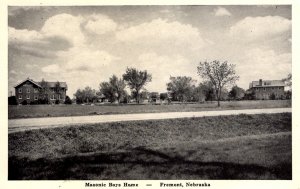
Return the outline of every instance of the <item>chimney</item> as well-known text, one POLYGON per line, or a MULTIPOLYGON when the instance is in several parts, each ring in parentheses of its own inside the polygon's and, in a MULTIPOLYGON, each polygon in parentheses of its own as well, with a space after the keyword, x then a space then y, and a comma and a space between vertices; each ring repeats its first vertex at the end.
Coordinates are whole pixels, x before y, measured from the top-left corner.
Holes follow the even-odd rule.
POLYGON ((262 86, 262 79, 259 79, 259 86, 262 86))

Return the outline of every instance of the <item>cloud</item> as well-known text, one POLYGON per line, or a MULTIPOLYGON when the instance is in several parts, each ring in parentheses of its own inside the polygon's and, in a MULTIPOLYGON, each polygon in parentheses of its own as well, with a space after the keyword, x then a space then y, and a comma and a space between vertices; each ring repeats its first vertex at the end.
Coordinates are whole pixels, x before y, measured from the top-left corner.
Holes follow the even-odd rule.
POLYGON ((278 53, 273 50, 269 49, 254 48, 246 51, 240 56, 235 59, 237 73, 240 75, 241 81, 240 83, 244 86, 248 86, 248 84, 252 81, 260 79, 271 80, 279 80, 285 77, 289 73, 291 72, 292 68, 292 53, 278 53))
POLYGON ((42 28, 41 31, 42 34, 48 37, 59 37, 67 40, 74 45, 82 43, 86 40, 85 39, 80 26, 84 19, 82 16, 75 16, 68 14, 59 14, 51 17, 47 19, 42 28))
POLYGON ((105 15, 98 14, 94 14, 89 17, 87 22, 85 26, 84 27, 88 32, 93 34, 102 35, 106 33, 115 31, 117 28, 117 23, 116 23, 111 19, 105 15))
POLYGON ((247 17, 239 21, 234 25, 230 28, 230 35, 235 38, 239 39, 248 40, 257 40, 261 39, 265 40, 267 39, 271 39, 275 37, 291 31, 291 27, 292 25, 291 20, 278 16, 268 16, 264 17, 247 17))
POLYGON ((149 83, 146 87, 149 91, 153 91, 162 92, 166 91, 166 83, 170 81, 169 80, 170 76, 195 76, 195 67, 189 62, 189 60, 180 55, 167 56, 165 55, 159 55, 153 52, 142 53, 138 58, 138 63, 139 69, 143 70, 147 70, 151 75, 152 73, 152 82, 149 83), (190 70, 190 69, 194 70, 194 72, 190 70))
POLYGON ((177 21, 169 22, 168 20, 160 19, 160 18, 154 20, 124 29, 117 32, 116 35, 117 40, 122 42, 126 42, 137 45, 141 48, 142 47, 146 47, 147 49, 152 48, 152 49, 161 48, 168 49, 172 47, 172 49, 179 48, 181 49, 184 48, 192 50, 198 50, 205 45, 206 41, 202 37, 198 29, 188 24, 183 24, 177 21))
POLYGON ((46 66, 42 68, 42 71, 46 73, 59 73, 60 71, 60 67, 59 66, 55 64, 51 64, 51 65, 46 66))
POLYGON ((220 16, 231 16, 231 13, 226 9, 222 7, 218 7, 217 9, 214 9, 214 15, 219 17, 220 16))
POLYGON ((12 70, 8 73, 16 75, 18 73, 14 70, 12 70))
POLYGON ((102 69, 104 66, 108 66, 109 65, 114 61, 118 59, 118 58, 105 51, 90 49, 89 47, 85 46, 81 46, 79 47, 75 47, 69 50, 70 51, 61 52, 59 53, 59 57, 64 60, 66 61, 63 65, 66 70, 69 71, 94 71, 98 69, 102 69))
POLYGON ((21 54, 27 54, 38 57, 42 57, 46 58, 55 57, 56 55, 56 51, 68 49, 71 45, 70 43, 63 38, 59 36, 46 36, 43 34, 37 31, 33 30, 26 30, 28 29, 18 30, 14 28, 10 27, 8 29, 8 43, 10 49, 16 51, 16 53, 21 54))

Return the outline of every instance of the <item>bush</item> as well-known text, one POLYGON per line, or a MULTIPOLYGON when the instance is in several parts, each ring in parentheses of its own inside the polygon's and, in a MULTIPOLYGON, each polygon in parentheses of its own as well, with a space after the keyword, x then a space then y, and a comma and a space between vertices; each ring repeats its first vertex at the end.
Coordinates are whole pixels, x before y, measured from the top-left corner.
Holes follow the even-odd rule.
POLYGON ((21 104, 23 105, 27 105, 28 104, 26 100, 24 100, 24 102, 23 100, 21 104))
POLYGON ((273 92, 270 96, 270 100, 275 100, 276 98, 275 94, 273 92))
POLYGON ((49 104, 49 103, 48 99, 44 98, 46 99, 40 99, 38 100, 38 104, 49 104))
POLYGON ((72 101, 69 96, 66 96, 64 104, 72 104, 72 101))
POLYGON ((60 101, 59 100, 55 100, 55 104, 60 104, 60 101))
POLYGON ((15 96, 12 96, 8 97, 8 105, 17 105, 17 103, 18 105, 17 100, 15 96))
POLYGON ((30 105, 35 105, 39 104, 39 101, 37 100, 33 101, 32 102, 31 100, 30 105))

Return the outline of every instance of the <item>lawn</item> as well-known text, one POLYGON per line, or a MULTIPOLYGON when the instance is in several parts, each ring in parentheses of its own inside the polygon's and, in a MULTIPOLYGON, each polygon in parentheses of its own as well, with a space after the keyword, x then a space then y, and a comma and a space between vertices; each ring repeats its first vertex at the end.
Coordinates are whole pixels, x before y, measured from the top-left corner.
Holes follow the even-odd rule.
POLYGON ((291 179, 291 113, 281 113, 279 114, 241 115, 179 119, 106 123, 35 130, 9 134, 9 180, 29 179, 123 179, 213 179, 291 179))
POLYGON ((291 107, 291 100, 266 100, 264 101, 231 101, 221 102, 221 108, 217 108, 217 102, 208 102, 201 104, 175 104, 153 105, 149 104, 137 105, 118 105, 114 104, 100 105, 90 106, 92 105, 36 105, 14 106, 8 106, 8 119, 22 118, 43 117, 72 116, 92 115, 115 114, 145 113, 172 112, 202 111, 218 110, 237 109, 251 109, 272 108, 291 107))

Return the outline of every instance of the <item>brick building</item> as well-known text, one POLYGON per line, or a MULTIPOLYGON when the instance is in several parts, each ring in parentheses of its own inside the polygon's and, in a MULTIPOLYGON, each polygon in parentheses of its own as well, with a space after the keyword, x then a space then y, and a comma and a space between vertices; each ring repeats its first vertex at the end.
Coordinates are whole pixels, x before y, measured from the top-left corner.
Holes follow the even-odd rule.
POLYGON ((66 82, 36 82, 31 79, 27 78, 27 79, 21 82, 14 87, 15 89, 15 94, 18 105, 25 101, 29 104, 33 102, 39 103, 37 102, 42 99, 46 99, 48 103, 52 104, 56 102, 63 103, 65 100, 66 96, 67 86, 66 82))
POLYGON ((272 95, 274 99, 283 99, 284 97, 284 89, 285 85, 283 81, 281 80, 265 80, 259 79, 259 81, 252 81, 249 86, 249 90, 247 91, 254 92, 255 96, 255 99, 261 100, 265 100, 272 99, 272 95))

